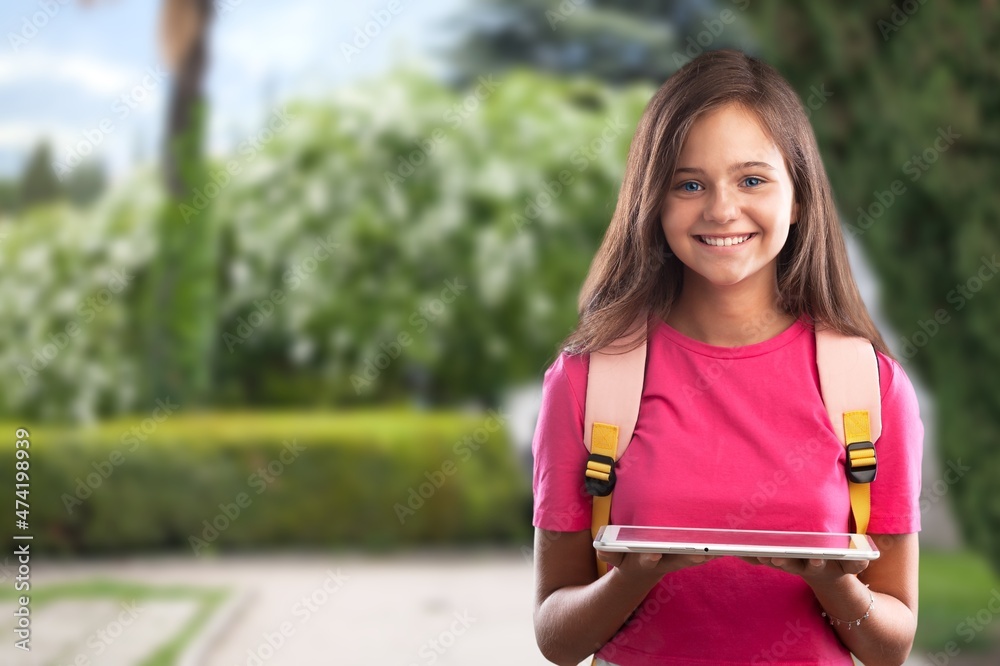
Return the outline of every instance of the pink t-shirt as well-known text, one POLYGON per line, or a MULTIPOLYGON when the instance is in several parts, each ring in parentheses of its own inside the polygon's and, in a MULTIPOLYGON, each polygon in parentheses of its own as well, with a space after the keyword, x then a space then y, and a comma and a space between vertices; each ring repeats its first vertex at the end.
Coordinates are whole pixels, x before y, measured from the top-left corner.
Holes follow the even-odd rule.
MULTIPOLYGON (((850 511, 844 447, 833 430, 820 394, 814 333, 804 317, 777 336, 756 344, 733 348, 717 347, 689 338, 657 318, 650 326, 646 376, 634 437, 616 469, 618 478, 611 507, 612 524, 834 532, 848 532, 850 511)), ((725 557, 664 576, 618 633, 597 655, 621 666, 767 663, 852 665, 852 658, 825 619, 811 589, 799 576, 725 557)), ((542 404, 534 437, 534 526, 548 530, 577 531, 590 528, 591 502, 583 483, 587 452, 582 439, 589 356, 563 353, 545 371, 542 404)), ((870 534, 912 533, 920 530, 919 499, 923 430, 913 386, 898 363, 878 353, 883 431, 877 443, 878 475, 871 488, 870 534)))

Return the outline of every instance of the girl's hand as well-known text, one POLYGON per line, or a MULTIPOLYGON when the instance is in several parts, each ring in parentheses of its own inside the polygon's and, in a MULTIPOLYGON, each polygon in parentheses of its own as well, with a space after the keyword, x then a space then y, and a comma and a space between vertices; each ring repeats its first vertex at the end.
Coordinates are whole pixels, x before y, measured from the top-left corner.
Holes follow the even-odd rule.
POLYGON ((741 557, 739 558, 751 564, 760 564, 801 576, 810 585, 827 583, 832 582, 846 575, 858 575, 868 567, 868 560, 833 560, 789 558, 741 557))
POLYGON ((630 553, 598 551, 598 557, 603 561, 619 569, 623 575, 633 579, 659 580, 664 574, 705 563, 719 556, 701 555, 676 555, 656 553, 630 553))

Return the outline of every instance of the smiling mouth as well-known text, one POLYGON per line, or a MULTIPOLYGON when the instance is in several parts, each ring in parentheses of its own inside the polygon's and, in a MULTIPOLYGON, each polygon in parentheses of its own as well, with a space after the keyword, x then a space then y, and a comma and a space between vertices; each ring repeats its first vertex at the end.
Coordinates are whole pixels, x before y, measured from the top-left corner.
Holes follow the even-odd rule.
POLYGON ((721 236, 707 236, 697 235, 696 238, 703 244, 718 247, 739 245, 744 243, 758 234, 752 233, 747 235, 719 237, 721 236))

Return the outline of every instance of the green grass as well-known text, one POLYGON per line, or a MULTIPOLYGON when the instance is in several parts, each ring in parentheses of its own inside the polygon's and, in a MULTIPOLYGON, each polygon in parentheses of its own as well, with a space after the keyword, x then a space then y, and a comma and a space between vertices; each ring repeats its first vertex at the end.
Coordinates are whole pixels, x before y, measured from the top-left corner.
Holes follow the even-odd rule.
MULTIPOLYGON (((32 589, 30 593, 32 607, 37 608, 59 601, 71 599, 102 600, 107 599, 124 602, 172 599, 192 599, 199 601, 199 608, 185 626, 139 666, 173 666, 183 650, 205 624, 228 594, 228 590, 220 588, 204 588, 188 586, 156 586, 105 579, 94 579, 87 581, 57 584, 32 589)), ((0 592, 0 599, 14 598, 24 594, 5 587, 0 592)))
POLYGON ((987 624, 985 630, 976 632, 970 641, 970 632, 960 628, 970 626, 966 620, 983 611, 990 614, 987 605, 994 590, 1000 590, 1000 580, 981 556, 970 552, 949 553, 923 550, 920 556, 919 615, 915 651, 941 650, 951 640, 960 648, 970 647, 975 652, 989 649, 1000 641, 1000 613, 987 624))

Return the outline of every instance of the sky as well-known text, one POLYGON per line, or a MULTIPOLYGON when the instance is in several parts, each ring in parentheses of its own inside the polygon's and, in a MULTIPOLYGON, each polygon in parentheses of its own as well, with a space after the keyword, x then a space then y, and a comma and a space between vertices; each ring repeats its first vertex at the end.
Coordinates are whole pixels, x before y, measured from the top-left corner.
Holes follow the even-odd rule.
MULTIPOLYGON (((128 173, 137 162, 152 161, 158 154, 170 81, 158 49, 158 25, 161 0, 101 0, 87 4, 76 0, 14 0, 0 5, 0 179, 20 173, 25 159, 37 142, 47 137, 53 145, 55 161, 70 170, 87 151, 100 156, 116 178, 128 173)), ((472 0, 362 0, 331 2, 311 0, 215 0, 216 16, 211 31, 209 68, 205 89, 210 105, 209 147, 213 154, 222 154, 260 126, 274 108, 291 98, 321 97, 343 84, 379 75, 401 61, 434 71, 442 66, 427 55, 444 38, 443 22, 465 8, 472 0)))

